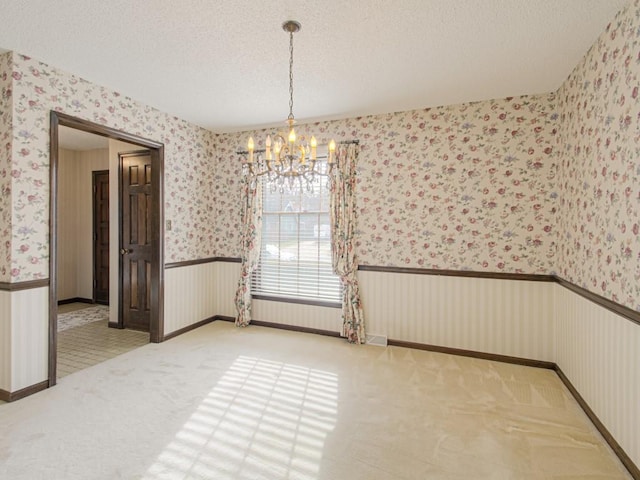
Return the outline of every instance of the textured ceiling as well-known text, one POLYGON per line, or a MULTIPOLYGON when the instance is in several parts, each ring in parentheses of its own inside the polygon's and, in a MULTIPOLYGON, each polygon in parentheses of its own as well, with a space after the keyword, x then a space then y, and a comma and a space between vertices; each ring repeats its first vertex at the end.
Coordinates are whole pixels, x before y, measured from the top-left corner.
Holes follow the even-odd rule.
POLYGON ((283 21, 291 18, 302 22, 302 31, 295 35, 294 113, 299 121, 352 117, 556 90, 618 11, 631 0, 215 0, 24 0, 20 1, 0 0, 0 49, 15 50, 207 128, 221 132, 278 124, 288 115, 288 36, 280 29, 283 21))

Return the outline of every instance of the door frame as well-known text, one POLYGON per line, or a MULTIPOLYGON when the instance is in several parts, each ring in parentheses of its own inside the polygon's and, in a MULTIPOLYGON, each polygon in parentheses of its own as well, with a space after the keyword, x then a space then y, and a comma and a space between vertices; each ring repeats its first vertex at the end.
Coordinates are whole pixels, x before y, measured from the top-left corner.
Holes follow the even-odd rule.
MULTIPOLYGON (((51 110, 50 115, 50 177, 49 266, 49 327, 48 350, 48 387, 56 385, 57 363, 57 286, 58 281, 57 262, 57 208, 59 148, 58 130, 60 125, 140 146, 149 150, 152 164, 152 199, 151 232, 152 237, 151 298, 150 342, 157 343, 163 341, 164 333, 164 212, 163 189, 164 167, 164 144, 66 114, 51 110)), ((117 209, 121 209, 119 199, 117 209)))
MULTIPOLYGON (((96 190, 97 186, 96 179, 97 175, 105 175, 109 176, 109 170, 97 170, 92 172, 92 198, 93 230, 92 242, 93 246, 92 256, 93 260, 93 280, 92 299, 94 303, 98 303, 96 294, 98 278, 97 264, 96 259, 98 231, 98 222, 96 216, 96 206, 97 202, 96 195, 96 190)), ((110 184, 108 188, 111 188, 110 184)))

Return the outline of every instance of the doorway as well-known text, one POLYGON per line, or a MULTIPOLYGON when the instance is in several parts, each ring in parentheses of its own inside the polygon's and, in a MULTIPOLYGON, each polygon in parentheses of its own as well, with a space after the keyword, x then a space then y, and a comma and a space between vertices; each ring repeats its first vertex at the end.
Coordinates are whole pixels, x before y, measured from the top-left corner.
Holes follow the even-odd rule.
MULTIPOLYGON (((163 144, 60 113, 52 111, 50 117, 51 121, 50 142, 50 261, 49 332, 49 386, 55 386, 57 375, 58 327, 58 228, 59 164, 59 127, 62 126, 128 143, 145 149, 148 160, 146 175, 148 180, 148 204, 146 208, 146 230, 148 257, 145 267, 147 287, 145 300, 148 313, 148 323, 149 341, 157 343, 162 341, 164 328, 163 317, 163 211, 162 186, 164 155, 163 144)), ((118 323, 109 322, 109 326, 121 328, 125 327, 120 314, 120 307, 123 303, 122 292, 118 288, 118 323)), ((94 301, 100 297, 94 289, 94 301)), ((112 239, 111 251, 117 247, 112 239)), ((123 270, 119 267, 118 276, 122 276, 123 270)), ((118 212, 123 207, 119 203, 118 212)))

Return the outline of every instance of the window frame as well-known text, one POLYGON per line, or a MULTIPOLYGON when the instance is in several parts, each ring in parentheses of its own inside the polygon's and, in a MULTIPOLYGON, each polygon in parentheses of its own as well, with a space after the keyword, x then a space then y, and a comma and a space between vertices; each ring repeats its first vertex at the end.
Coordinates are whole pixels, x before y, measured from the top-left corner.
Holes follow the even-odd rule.
MULTIPOLYGON (((330 216, 330 179, 326 177, 319 177, 320 185, 316 184, 313 188, 322 188, 318 195, 320 200, 318 210, 304 210, 300 208, 296 211, 286 211, 283 195, 294 195, 300 199, 299 206, 303 205, 303 197, 305 193, 305 187, 299 183, 293 192, 287 183, 283 185, 274 185, 264 176, 257 181, 262 181, 262 219, 260 253, 260 258, 251 278, 252 294, 252 299, 335 308, 342 308, 342 294, 343 288, 339 276, 333 273, 331 253, 331 231, 323 238, 320 218, 324 215, 330 216), (261 288, 263 258, 266 248, 265 240, 268 240, 265 229, 267 217, 278 217, 278 252, 281 252, 281 238, 282 218, 295 218, 297 247, 298 255, 295 264, 298 270, 300 266, 300 242, 305 240, 301 234, 300 229, 301 219, 305 216, 317 215, 318 221, 312 224, 314 228, 313 238, 321 239, 325 238, 329 248, 329 263, 331 270, 331 274, 322 276, 326 278, 334 277, 337 282, 337 290, 334 297, 327 299, 312 295, 307 296, 286 291, 281 294, 268 292, 269 288, 261 288), (268 195, 280 195, 279 210, 270 210, 264 207, 269 204, 268 195), (318 229, 317 235, 315 231, 316 225, 318 229)), ((316 262, 315 268, 319 276, 322 274, 320 270, 322 262, 316 262)), ((295 286, 299 286, 299 277, 296 273, 292 278, 296 278, 295 286)), ((320 258, 320 252, 322 244, 318 243, 318 261, 320 258)), ((277 266, 282 265, 282 260, 278 257, 277 266)), ((316 283, 319 289, 323 284, 316 283)), ((328 282, 323 285, 330 286, 328 282)), ((279 271, 276 275, 280 275, 279 271)))

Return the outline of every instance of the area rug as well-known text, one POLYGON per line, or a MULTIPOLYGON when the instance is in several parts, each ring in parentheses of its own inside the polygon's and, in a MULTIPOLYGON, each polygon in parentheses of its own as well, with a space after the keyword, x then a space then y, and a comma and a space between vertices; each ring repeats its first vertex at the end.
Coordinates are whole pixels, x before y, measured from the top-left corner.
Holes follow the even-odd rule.
POLYGON ((58 332, 60 332, 75 327, 98 321, 103 321, 108 322, 109 316, 109 307, 102 305, 97 305, 75 311, 58 315, 58 332))

